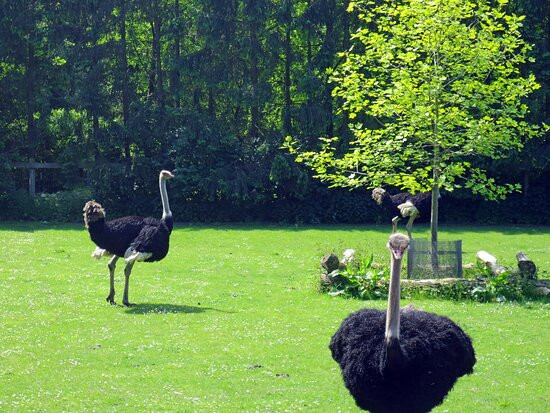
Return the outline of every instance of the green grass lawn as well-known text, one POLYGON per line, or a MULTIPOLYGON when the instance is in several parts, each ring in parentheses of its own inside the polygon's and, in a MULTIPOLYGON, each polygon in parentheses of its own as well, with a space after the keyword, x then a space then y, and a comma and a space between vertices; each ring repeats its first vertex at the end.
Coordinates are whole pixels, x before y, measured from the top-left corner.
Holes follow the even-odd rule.
MULTIPOLYGON (((374 254, 377 261, 389 261, 385 245, 389 227, 353 227, 201 226, 197 227, 177 226, 172 236, 170 253, 161 263, 135 264, 130 285, 130 300, 139 304, 131 308, 109 306, 105 301, 109 289, 106 260, 96 261, 89 257, 95 247, 82 226, 29 223, 0 223, 0 303, 0 411, 162 411, 203 412, 268 411, 348 412, 357 410, 342 382, 340 372, 327 347, 331 336, 348 313, 365 306, 385 308, 384 301, 347 300, 317 293, 315 284, 319 256, 349 247, 374 254)), ((484 304, 435 300, 414 300, 416 307, 451 317, 472 336, 478 359, 474 374, 461 379, 437 412, 550 412, 549 392, 550 314, 548 305, 540 302, 524 304, 484 304)), ((505 264, 514 264, 516 251, 523 250, 538 264, 547 279, 550 268, 550 228, 472 227, 444 227, 440 239, 463 238, 465 262, 473 261, 476 250, 487 249, 505 264)), ((116 284, 118 302, 122 302, 123 262, 118 262, 116 284)), ((427 228, 418 226, 416 235, 427 234, 427 228)))

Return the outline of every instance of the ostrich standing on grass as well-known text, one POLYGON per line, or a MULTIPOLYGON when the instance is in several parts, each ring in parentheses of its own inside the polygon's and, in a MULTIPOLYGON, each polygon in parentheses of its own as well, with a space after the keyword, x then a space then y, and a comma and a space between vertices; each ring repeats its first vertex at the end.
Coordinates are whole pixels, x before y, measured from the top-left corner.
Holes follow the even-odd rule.
POLYGON ((406 227, 409 237, 412 238, 412 226, 415 219, 419 217, 429 219, 430 215, 431 201, 431 192, 427 193, 420 193, 413 195, 407 192, 394 195, 390 195, 387 191, 381 188, 375 188, 372 192, 372 197, 378 205, 383 205, 386 209, 393 217, 392 222, 393 232, 396 232, 397 224, 402 218, 410 217, 406 227))
POLYGON ((116 262, 120 257, 124 257, 126 264, 124 272, 125 276, 125 283, 123 301, 124 306, 131 306, 128 297, 129 278, 133 266, 136 261, 152 262, 161 260, 167 255, 169 248, 169 239, 173 226, 172 212, 170 211, 165 181, 174 177, 170 171, 162 170, 159 176, 159 184, 163 210, 162 219, 158 219, 149 217, 145 218, 134 216, 128 216, 105 222, 105 212, 101 205, 93 200, 86 203, 84 207, 84 223, 89 232, 91 240, 98 246, 91 256, 98 259, 104 256, 112 256, 108 263, 110 275, 110 292, 106 299, 111 304, 115 304, 114 273, 116 262))
POLYGON ((387 312, 374 309, 363 309, 349 315, 332 338, 329 348, 335 361, 339 363, 345 384, 359 407, 374 413, 427 413, 442 402, 459 377, 472 373, 476 359, 469 335, 448 318, 406 307, 399 311, 401 259, 409 243, 409 237, 398 233, 390 236, 388 244, 391 254, 391 272, 387 312))

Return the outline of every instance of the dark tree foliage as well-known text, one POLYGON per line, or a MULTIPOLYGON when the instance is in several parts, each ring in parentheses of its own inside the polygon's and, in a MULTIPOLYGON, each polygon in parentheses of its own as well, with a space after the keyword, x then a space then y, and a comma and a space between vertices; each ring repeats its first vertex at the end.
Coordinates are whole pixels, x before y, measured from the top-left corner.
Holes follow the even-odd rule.
MULTIPOLYGON (((356 15, 346 12, 350 0, 1 0, 0 5, 0 211, 0 218, 41 218, 21 211, 33 203, 24 197, 26 171, 13 168, 13 163, 34 159, 39 162, 58 162, 64 165, 61 171, 49 170, 41 172, 41 179, 57 181, 51 188, 90 194, 105 206, 111 217, 132 213, 155 215, 159 204, 156 177, 160 168, 171 169, 176 173, 171 198, 177 219, 206 221, 261 220, 296 222, 374 222, 384 220, 366 191, 330 190, 312 179, 280 147, 286 135, 291 134, 307 146, 317 146, 320 137, 340 135, 345 146, 349 120, 338 109, 341 103, 333 96, 326 70, 339 65, 337 53, 350 47, 350 37, 357 27, 356 15)), ((487 203, 459 192, 442 197, 442 221, 549 223, 547 178, 550 167, 550 142, 546 139, 530 142, 519 155, 487 166, 494 176, 521 181, 524 191, 499 204, 487 203), (510 211, 524 210, 521 216, 510 211)), ((533 123, 550 122, 550 8, 546 0, 512 0, 509 7, 518 14, 525 14, 524 37, 533 45, 534 60, 523 68, 534 73, 542 87, 525 102, 531 107, 533 123)))

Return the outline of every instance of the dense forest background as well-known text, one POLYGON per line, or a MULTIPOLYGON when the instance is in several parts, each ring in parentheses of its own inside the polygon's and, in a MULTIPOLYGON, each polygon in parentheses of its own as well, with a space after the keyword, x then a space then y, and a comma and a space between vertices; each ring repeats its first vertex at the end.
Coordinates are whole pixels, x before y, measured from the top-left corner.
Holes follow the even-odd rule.
MULTIPOLYGON (((285 136, 292 135, 306 146, 315 146, 320 136, 348 136, 346 114, 340 112, 325 70, 339 64, 338 52, 350 48, 350 36, 357 28, 356 16, 346 12, 349 0, 0 0, 0 219, 79 220, 83 203, 92 196, 105 206, 110 217, 126 214, 160 215, 157 179, 159 169, 171 169, 178 177, 169 183, 169 194, 175 218, 180 221, 250 221, 353 223, 380 222, 384 217, 366 190, 333 190, 314 180, 280 148, 285 136), (28 196, 27 171, 14 165, 31 160, 62 164, 62 169, 38 169, 36 198, 28 196)), ((550 224, 550 137, 528 142, 521 153, 484 165, 498 181, 522 183, 522 191, 501 202, 488 202, 460 191, 442 194, 440 217, 443 222, 512 223, 550 224)), ((534 73, 542 87, 526 101, 531 109, 530 122, 550 122, 550 3, 545 0, 510 0, 510 11, 526 16, 522 34, 533 47, 534 62, 527 63, 522 70, 534 73)))

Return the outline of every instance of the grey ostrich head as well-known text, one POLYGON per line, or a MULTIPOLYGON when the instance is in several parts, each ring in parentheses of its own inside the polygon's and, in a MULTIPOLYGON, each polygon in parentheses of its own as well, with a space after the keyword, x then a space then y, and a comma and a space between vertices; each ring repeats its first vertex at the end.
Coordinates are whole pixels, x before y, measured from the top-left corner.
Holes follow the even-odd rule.
POLYGON ((402 259, 404 253, 408 247, 410 241, 409 237, 403 234, 399 233, 395 233, 390 236, 388 241, 387 246, 391 253, 394 259, 398 260, 402 259))
POLYGON ((105 212, 101 205, 94 200, 91 200, 86 203, 83 209, 85 227, 89 229, 89 224, 94 222, 99 221, 105 218, 105 212))
POLYGON ((372 192, 372 199, 379 205, 381 205, 383 203, 383 199, 386 194, 386 191, 382 188, 374 188, 372 192))
POLYGON ((164 179, 165 180, 174 178, 174 176, 170 171, 166 170, 162 170, 160 173, 160 178, 164 179))

